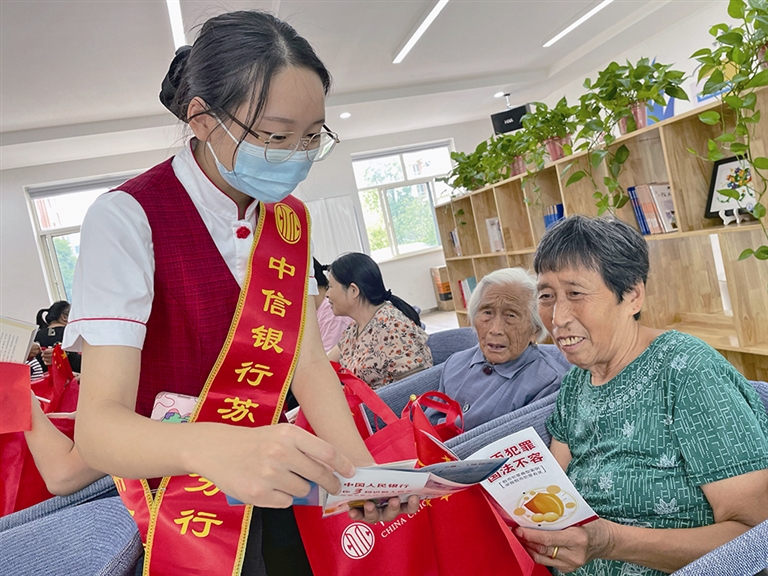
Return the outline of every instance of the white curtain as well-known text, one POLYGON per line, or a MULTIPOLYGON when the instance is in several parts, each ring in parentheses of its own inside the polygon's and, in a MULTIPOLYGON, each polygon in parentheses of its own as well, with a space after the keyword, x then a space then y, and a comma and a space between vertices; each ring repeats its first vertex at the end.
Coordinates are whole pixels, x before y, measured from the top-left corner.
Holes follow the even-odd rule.
POLYGON ((349 252, 364 252, 361 224, 355 205, 351 196, 341 196, 305 202, 312 218, 312 238, 315 257, 323 264, 331 264, 339 255, 349 252))

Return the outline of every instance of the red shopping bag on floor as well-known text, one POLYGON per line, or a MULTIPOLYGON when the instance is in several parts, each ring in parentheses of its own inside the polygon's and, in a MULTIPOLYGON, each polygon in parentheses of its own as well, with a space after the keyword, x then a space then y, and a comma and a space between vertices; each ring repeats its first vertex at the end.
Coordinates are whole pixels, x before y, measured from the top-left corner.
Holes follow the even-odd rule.
MULTIPOLYGON (((370 576, 457 576, 495 574, 507 574, 515 576, 533 576, 536 566, 486 499, 478 487, 445 497, 422 502, 417 513, 401 516, 390 522, 372 525, 352 520, 345 514, 322 518, 320 507, 293 507, 314 576, 349 576, 363 574, 370 576)), ((416 458, 417 435, 426 430, 432 435, 439 435, 421 411, 419 399, 404 411, 404 416, 400 418, 363 382, 350 380, 344 385, 347 398, 354 395, 387 425, 364 440, 376 462, 383 463, 416 458), (409 415, 412 410, 419 427, 417 432, 409 415)), ((432 462, 433 458, 442 458, 443 452, 425 454, 417 454, 424 465, 432 462)))

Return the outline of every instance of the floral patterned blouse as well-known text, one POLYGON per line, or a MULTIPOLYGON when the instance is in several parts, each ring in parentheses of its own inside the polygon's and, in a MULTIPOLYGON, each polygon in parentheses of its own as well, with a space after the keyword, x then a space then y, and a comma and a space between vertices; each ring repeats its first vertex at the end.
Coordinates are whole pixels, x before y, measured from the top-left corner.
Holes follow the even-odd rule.
POLYGON ((430 350, 426 345, 427 335, 425 331, 414 323, 388 301, 379 308, 371 320, 357 333, 357 323, 353 321, 344 332, 339 344, 341 366, 348 369, 374 389, 379 388, 413 371, 431 367, 433 362, 430 350))

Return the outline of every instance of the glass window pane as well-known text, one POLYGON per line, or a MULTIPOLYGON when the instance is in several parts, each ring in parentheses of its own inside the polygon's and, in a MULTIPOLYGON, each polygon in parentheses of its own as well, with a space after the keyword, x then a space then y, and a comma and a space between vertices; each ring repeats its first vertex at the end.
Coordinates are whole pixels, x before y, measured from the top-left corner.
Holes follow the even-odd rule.
POLYGON ((364 160, 353 161, 353 168, 358 189, 367 188, 395 182, 400 182, 405 179, 403 173, 399 155, 395 155, 364 160))
POLYGON ((72 285, 76 260, 79 254, 80 242, 80 233, 74 233, 66 235, 56 236, 52 237, 58 267, 60 272, 66 294, 66 299, 71 302, 72 298, 72 285))
POLYGON ((449 151, 447 147, 439 147, 402 154, 408 180, 443 175, 448 173, 452 170, 450 155, 449 151))
POLYGON ((109 190, 105 188, 57 195, 41 198, 35 198, 34 203, 39 225, 42 230, 81 225, 87 210, 99 195, 109 190))
POLYGON ((363 211, 363 215, 368 237, 371 251, 371 256, 376 262, 381 261, 391 258, 393 255, 382 209, 379 198, 378 190, 373 189, 360 192, 360 198, 363 211))
POLYGON ((431 247, 438 246, 438 242, 432 206, 429 196, 429 187, 427 183, 385 190, 394 229, 399 254, 421 250, 431 247))
POLYGON ((435 205, 442 205, 448 203, 450 200, 453 192, 453 188, 446 183, 441 181, 435 180, 433 183, 433 187, 434 199, 435 205))

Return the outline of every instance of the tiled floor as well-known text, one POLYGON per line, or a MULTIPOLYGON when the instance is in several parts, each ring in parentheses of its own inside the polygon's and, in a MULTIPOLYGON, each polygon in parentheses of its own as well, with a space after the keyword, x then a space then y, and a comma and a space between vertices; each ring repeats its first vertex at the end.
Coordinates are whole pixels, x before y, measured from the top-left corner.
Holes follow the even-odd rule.
POLYGON ((422 322, 426 325, 426 332, 429 334, 459 327, 458 321, 455 311, 443 311, 437 310, 432 312, 424 313, 421 317, 422 322))

